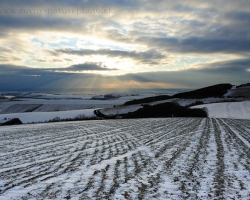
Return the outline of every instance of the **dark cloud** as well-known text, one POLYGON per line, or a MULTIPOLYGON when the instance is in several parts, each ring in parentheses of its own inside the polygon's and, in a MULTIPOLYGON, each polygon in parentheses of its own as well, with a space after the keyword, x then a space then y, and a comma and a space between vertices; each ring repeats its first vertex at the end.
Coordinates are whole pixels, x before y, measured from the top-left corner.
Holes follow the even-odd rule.
POLYGON ((202 68, 196 70, 200 71, 200 70, 204 72, 214 72, 219 73, 217 72, 224 73, 236 73, 240 72, 247 73, 250 69, 250 59, 248 58, 244 59, 238 59, 223 61, 216 62, 205 64, 200 64, 198 65, 202 68))
POLYGON ((166 58, 166 56, 155 50, 150 50, 142 52, 132 51, 113 50, 109 49, 101 49, 97 50, 83 49, 79 50, 65 49, 58 49, 57 51, 56 49, 54 53, 52 50, 51 54, 53 55, 57 55, 63 53, 63 54, 76 55, 82 56, 97 55, 104 55, 109 57, 113 57, 130 58, 142 62, 140 63, 150 64, 155 63, 159 64, 161 61, 162 60, 166 58))
POLYGON ((32 59, 37 62, 48 63, 56 63, 63 62, 63 60, 59 59, 43 60, 45 59, 32 59))
MULTIPOLYGON (((103 77, 101 75, 84 73, 78 74, 80 73, 74 73, 71 71, 80 71, 88 69, 91 70, 101 70, 94 65, 88 64, 90 65, 79 65, 71 66, 65 69, 71 69, 67 72, 63 69, 52 69, 32 68, 24 66, 8 65, 0 65, 0 91, 30 91, 51 90, 49 91, 57 90, 61 90, 73 88, 83 88, 87 86, 91 83, 93 83, 93 79, 102 81, 103 77), (59 71, 63 70, 64 72, 59 71)), ((96 86, 98 88, 98 82, 96 86)))
POLYGON ((233 40, 219 39, 197 38, 198 37, 184 39, 172 38, 151 38, 144 37, 137 40, 139 43, 143 43, 146 44, 152 48, 152 46, 155 47, 161 48, 162 50, 181 53, 219 53, 217 52, 226 53, 236 53, 249 52, 250 50, 250 39, 248 40, 233 40))
POLYGON ((53 31, 54 30, 63 30, 67 32, 67 30, 74 29, 74 30, 80 27, 85 27, 81 24, 85 21, 82 19, 75 19, 73 24, 70 20, 69 20, 55 16, 50 16, 42 17, 37 15, 31 16, 23 16, 19 14, 7 15, 0 14, 0 28, 5 30, 20 29, 27 30, 27 29, 36 31, 45 30, 53 31))
POLYGON ((59 70, 66 71, 78 72, 85 71, 109 71, 116 70, 118 69, 111 68, 107 68, 107 66, 106 66, 101 63, 85 62, 87 63, 73 65, 69 67, 65 68, 59 68, 61 69, 56 68, 55 70, 61 71, 59 70))
MULTIPOLYGON (((5 75, 9 76, 13 75, 22 76, 32 76, 36 75, 43 76, 48 76, 52 75, 52 72, 47 70, 48 69, 38 68, 32 68, 24 66, 11 65, 5 64, 0 64, 0 75, 6 76, 5 75)), ((60 73, 57 74, 53 73, 53 75, 60 75, 60 73)))
MULTIPOLYGON (((54 88, 59 89, 64 87, 83 87, 88 84, 92 83, 92 87, 98 88, 101 83, 115 83, 118 81, 122 82, 135 81, 142 83, 164 83, 180 85, 192 88, 197 88, 220 83, 226 83, 239 84, 249 82, 250 72, 249 70, 250 66, 250 59, 240 59, 236 60, 229 60, 227 61, 202 64, 197 68, 177 71, 153 72, 138 73, 134 74, 133 73, 117 76, 104 76, 96 74, 88 73, 81 74, 77 73, 72 73, 72 71, 78 71, 92 69, 96 67, 89 65, 77 65, 68 67, 68 72, 60 72, 53 70, 28 68, 24 66, 0 65, 0 90, 24 90, 28 88, 30 90, 54 88), (75 81, 83 84, 74 86, 75 81)), ((98 66, 97 68, 94 70, 98 70, 98 66)))
POLYGON ((63 59, 66 61, 70 61, 70 62, 74 60, 72 60, 67 58, 63 59))
MULTIPOLYGON (((24 66, 8 65, 0 64, 0 74, 11 75, 15 75, 13 74, 20 75, 45 75, 43 76, 50 75, 55 75, 59 76, 63 74, 64 75, 71 74, 76 72, 93 71, 109 71, 118 70, 114 68, 107 68, 103 63, 99 63, 87 62, 86 63, 73 65, 65 68, 32 68, 24 66), (69 73, 64 73, 64 72, 68 72, 69 73)), ((40 62, 43 61, 42 59, 40 62)))
POLYGON ((47 60, 41 59, 33 59, 34 61, 39 62, 47 62, 47 60))
POLYGON ((234 12, 226 13, 225 16, 225 18, 231 19, 236 21, 239 22, 239 21, 244 22, 248 22, 249 24, 250 20, 250 13, 248 12, 242 11, 244 12, 236 11, 234 12))
POLYGON ((121 1, 113 0, 79 0, 63 0, 65 1, 57 0, 52 0, 54 1, 48 0, 35 0, 37 1, 21 0, 23 1, 15 0, 10 1, 8 0, 2 0, 1 3, 3 8, 10 7, 30 7, 66 7, 70 8, 75 7, 85 7, 89 8, 93 7, 108 6, 121 7, 126 8, 124 7, 131 8, 137 8, 141 5, 142 1, 140 0, 119 0, 121 1))
POLYGON ((7 65, 1 64, 0 67, 0 74, 17 74, 22 71, 24 71, 29 69, 30 71, 34 71, 32 70, 36 71, 37 69, 28 68, 23 66, 7 65))
POLYGON ((250 59, 234 59, 236 60, 231 60, 220 62, 216 62, 205 64, 200 64, 195 68, 177 71, 153 72, 149 72, 133 74, 133 73, 120 76, 120 80, 127 81, 131 80, 144 83, 151 82, 158 83, 158 82, 174 84, 179 85, 183 85, 192 88, 197 88, 222 83, 230 83, 238 85, 244 83, 249 82, 250 72, 250 59))

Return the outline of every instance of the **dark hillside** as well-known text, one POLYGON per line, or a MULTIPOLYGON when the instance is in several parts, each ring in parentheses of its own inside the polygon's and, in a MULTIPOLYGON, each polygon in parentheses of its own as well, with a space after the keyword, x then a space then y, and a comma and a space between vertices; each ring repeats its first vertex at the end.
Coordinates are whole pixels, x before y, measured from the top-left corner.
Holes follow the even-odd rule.
POLYGON ((227 93, 228 90, 232 88, 232 85, 227 83, 228 84, 219 84, 203 88, 188 92, 180 93, 176 94, 172 96, 164 95, 157 96, 144 98, 142 99, 137 99, 125 102, 124 105, 131 105, 149 103, 151 102, 165 100, 175 98, 194 99, 208 98, 211 97, 223 97, 223 95, 227 93))
POLYGON ((217 97, 223 97, 223 95, 227 93, 228 90, 232 88, 232 85, 230 84, 219 84, 217 85, 211 86, 203 88, 188 92, 182 93, 177 94, 173 95, 173 98, 180 98, 193 99, 197 98, 198 99, 202 98, 217 97))
POLYGON ((159 96, 149 97, 141 99, 137 99, 125 102, 124 105, 133 105, 138 104, 149 103, 151 102, 165 100, 170 99, 173 97, 166 95, 161 95, 159 96))
POLYGON ((9 119, 11 120, 4 122, 6 123, 1 124, 1 126, 7 126, 14 125, 18 125, 23 124, 19 118, 12 118, 14 119, 9 119))
POLYGON ((122 118, 128 119, 135 118, 151 118, 170 117, 207 117, 207 114, 205 110, 201 109, 190 109, 187 107, 181 106, 175 103, 162 103, 164 104, 153 105, 155 106, 146 105, 142 108, 134 112, 132 112, 122 115, 122 118))

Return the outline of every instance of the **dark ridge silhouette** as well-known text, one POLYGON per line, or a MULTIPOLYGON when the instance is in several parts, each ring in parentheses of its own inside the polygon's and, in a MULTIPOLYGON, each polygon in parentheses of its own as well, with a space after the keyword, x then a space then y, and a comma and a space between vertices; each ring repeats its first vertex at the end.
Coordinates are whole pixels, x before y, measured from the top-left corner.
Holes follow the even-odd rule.
POLYGON ((17 125, 23 124, 21 120, 18 118, 12 118, 14 119, 9 119, 11 120, 4 122, 6 123, 1 124, 1 126, 17 125))
POLYGON ((195 102, 190 104, 184 107, 188 107, 188 108, 199 105, 203 105, 205 103, 202 101, 197 101, 195 102))
POLYGON ((247 84, 242 84, 238 86, 236 86, 236 88, 245 87, 249 87, 250 85, 250 83, 245 83, 247 84))
POLYGON ((116 96, 112 95, 114 94, 108 94, 104 95, 104 97, 100 97, 96 96, 97 97, 92 97, 92 100, 106 100, 117 99, 120 97, 116 96))
POLYGON ((134 112, 132 112, 122 115, 122 118, 128 119, 131 118, 151 118, 170 117, 207 117, 207 114, 205 110, 201 109, 190 109, 187 107, 181 106, 175 103, 162 103, 164 104, 153 105, 155 106, 146 105, 142 108, 134 112))
MULTIPOLYGON (((185 106, 181 106, 175 103, 165 103, 156 105, 151 106, 149 105, 145 105, 141 108, 134 112, 128 112, 130 113, 120 115, 112 116, 112 118, 121 118, 125 119, 138 118, 154 118, 173 117, 208 117, 207 112, 203 109, 191 109, 185 106)), ((103 115, 102 117, 107 117, 103 115)))
POLYGON ((149 97, 141 99, 137 99, 125 102, 124 105, 133 105, 138 104, 149 103, 151 102, 165 100, 170 99, 173 97, 166 95, 161 95, 159 96, 149 97))
POLYGON ((173 98, 177 98, 194 99, 198 98, 197 99, 213 97, 223 97, 223 95, 227 93, 228 90, 232 88, 232 85, 230 84, 217 84, 219 85, 215 85, 203 88, 188 92, 181 93, 173 95, 173 98))
POLYGON ((223 95, 227 93, 228 90, 232 88, 232 85, 228 83, 224 83, 226 84, 219 84, 203 88, 188 92, 180 93, 176 94, 172 96, 164 95, 157 96, 144 98, 142 99, 137 99, 125 102, 124 105, 131 105, 147 103, 164 100, 175 98, 195 99, 207 98, 212 97, 223 97, 223 95))

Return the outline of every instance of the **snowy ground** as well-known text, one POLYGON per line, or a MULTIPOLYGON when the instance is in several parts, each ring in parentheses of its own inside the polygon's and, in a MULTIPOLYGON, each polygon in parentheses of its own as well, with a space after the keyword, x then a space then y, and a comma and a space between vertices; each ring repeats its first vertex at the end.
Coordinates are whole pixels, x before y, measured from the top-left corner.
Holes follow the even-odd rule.
POLYGON ((73 122, 61 123, 13 126, 0 128, 0 199, 115 199, 199 199, 250 199, 250 120, 186 118, 168 118, 165 119, 115 120, 103 121, 73 122))
POLYGON ((194 108, 206 108, 208 112, 209 117, 222 118, 242 119, 250 119, 250 101, 244 101, 240 102, 236 102, 220 103, 208 104, 191 107, 194 108))

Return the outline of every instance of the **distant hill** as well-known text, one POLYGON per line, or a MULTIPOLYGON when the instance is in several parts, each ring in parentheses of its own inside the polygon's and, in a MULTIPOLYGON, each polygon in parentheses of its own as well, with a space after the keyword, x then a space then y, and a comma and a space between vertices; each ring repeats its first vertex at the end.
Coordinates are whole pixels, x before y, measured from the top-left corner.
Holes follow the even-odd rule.
POLYGON ((223 95, 227 93, 228 90, 232 88, 232 85, 230 84, 217 84, 219 85, 215 85, 203 88, 188 92, 181 93, 173 95, 173 98, 180 98, 191 99, 195 98, 198 99, 202 98, 217 97, 223 97, 223 95))
POLYGON ((149 97, 141 99, 137 99, 129 101, 128 100, 125 104, 124 102, 124 105, 133 105, 138 104, 149 103, 151 102, 165 100, 170 99, 173 97, 166 95, 161 95, 159 96, 149 97))
POLYGON ((197 99, 213 97, 223 97, 223 95, 227 93, 232 87, 232 85, 228 83, 226 84, 219 84, 203 88, 188 92, 180 93, 176 94, 172 96, 164 95, 157 96, 144 98, 142 99, 137 99, 125 102, 124 105, 131 105, 148 103, 158 101, 171 99, 175 98, 188 99, 197 99))
POLYGON ((236 86, 236 87, 229 90, 228 91, 226 95, 225 93, 225 96, 231 98, 229 97, 238 98, 250 98, 250 84, 243 84, 239 86, 236 86))
POLYGON ((245 83, 247 84, 242 84, 238 86, 236 86, 236 88, 245 87, 249 87, 250 85, 250 83, 245 83))

